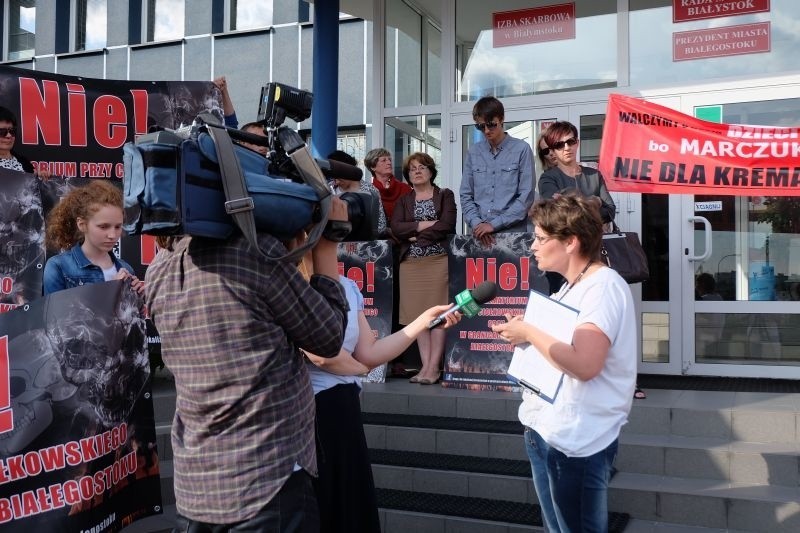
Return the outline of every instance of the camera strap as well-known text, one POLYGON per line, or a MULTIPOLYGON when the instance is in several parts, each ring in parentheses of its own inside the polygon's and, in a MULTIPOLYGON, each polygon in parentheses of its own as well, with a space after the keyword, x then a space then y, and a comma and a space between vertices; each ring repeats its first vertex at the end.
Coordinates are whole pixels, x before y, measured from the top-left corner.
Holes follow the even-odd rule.
MULTIPOLYGON (((263 252, 258 244, 255 220, 253 213, 254 205, 252 197, 248 193, 244 175, 238 160, 235 155, 233 143, 225 127, 219 124, 203 120, 207 131, 214 143, 219 165, 220 173, 226 199, 225 210, 233 219, 253 249, 268 261, 280 261, 293 262, 299 260, 316 241, 310 242, 278 257, 272 257, 263 252)), ((204 116, 197 117, 202 120, 204 116)))

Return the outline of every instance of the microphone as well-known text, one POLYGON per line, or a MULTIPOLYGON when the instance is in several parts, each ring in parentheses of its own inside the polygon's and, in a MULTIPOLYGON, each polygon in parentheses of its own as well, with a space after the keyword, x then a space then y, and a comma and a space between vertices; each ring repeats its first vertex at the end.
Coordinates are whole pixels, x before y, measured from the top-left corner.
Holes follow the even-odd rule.
POLYGON ((363 174, 362 170, 358 167, 338 161, 330 159, 316 159, 317 163, 322 170, 326 177, 341 179, 349 181, 361 181, 363 174))
POLYGON ((495 298, 498 290, 496 283, 489 281, 485 281, 472 290, 465 290, 455 296, 455 304, 428 324, 428 329, 433 329, 446 321, 446 317, 454 312, 459 311, 469 318, 476 316, 480 310, 481 306, 495 298))

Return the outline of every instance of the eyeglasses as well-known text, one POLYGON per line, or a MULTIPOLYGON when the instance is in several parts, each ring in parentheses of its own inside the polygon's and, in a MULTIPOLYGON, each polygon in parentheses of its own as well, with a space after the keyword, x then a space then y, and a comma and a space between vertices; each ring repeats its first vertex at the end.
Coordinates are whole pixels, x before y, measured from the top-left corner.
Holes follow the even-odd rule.
POLYGON ((534 241, 537 242, 541 245, 543 245, 556 237, 550 236, 543 236, 534 234, 534 241))
POLYGON ((428 167, 426 166, 417 166, 413 167, 409 167, 408 171, 412 173, 414 172, 428 170, 428 167))
POLYGON ((495 121, 490 121, 492 122, 480 123, 475 123, 474 125, 477 130, 482 131, 487 128, 491 130, 492 129, 496 128, 499 124, 499 123, 495 121))
POLYGON ((0 137, 5 137, 10 134, 12 137, 17 135, 16 134, 17 129, 13 127, 11 128, 0 128, 0 137))
POLYGON ((578 141, 574 136, 570 138, 563 141, 559 141, 552 144, 551 148, 555 150, 562 150, 566 146, 572 146, 576 145, 578 141))
POLYGON ((546 157, 549 155, 551 148, 549 147, 545 147, 543 148, 539 148, 539 152, 540 157, 546 157))

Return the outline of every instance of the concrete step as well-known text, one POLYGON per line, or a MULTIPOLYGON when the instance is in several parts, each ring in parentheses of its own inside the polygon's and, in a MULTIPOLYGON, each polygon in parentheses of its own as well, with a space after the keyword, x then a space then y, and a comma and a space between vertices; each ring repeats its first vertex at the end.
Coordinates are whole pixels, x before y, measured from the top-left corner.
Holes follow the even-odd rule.
POLYGON ((800 488, 730 483, 714 479, 695 479, 619 472, 611 481, 609 495, 609 510, 629 513, 632 517, 643 520, 712 528, 735 529, 746 531, 793 532, 800 531, 800 488))
POLYGON ((472 519, 453 516, 385 509, 381 509, 380 513, 382 532, 387 533, 518 533, 531 533, 544 531, 542 527, 472 519))
POLYGON ((634 401, 627 425, 623 427, 623 433, 725 439, 735 442, 800 443, 800 394, 661 390, 649 390, 647 399, 634 401))
MULTIPOLYGON (((695 527, 729 529, 748 531, 800 531, 800 488, 796 485, 792 487, 746 483, 733 483, 718 479, 640 474, 618 471, 611 481, 609 491, 609 511, 629 514, 634 518, 649 522, 665 523, 672 527, 695 527)), ((421 466, 410 460, 407 465, 383 465, 379 457, 373 461, 373 472, 377 488, 436 494, 481 498, 535 505, 537 501, 530 475, 519 472, 509 475, 476 472, 486 460, 481 457, 464 457, 459 470, 421 466)), ((425 462, 435 465, 437 455, 432 453, 425 462)))
POLYGON ((171 424, 174 415, 176 402, 176 396, 174 379, 170 373, 165 369, 160 369, 151 375, 155 425, 171 424))
POLYGON ((400 426, 384 424, 380 425, 365 424, 364 428, 368 447, 372 449, 388 449, 417 452, 448 454, 528 461, 522 436, 522 426, 520 425, 518 434, 492 433, 467 430, 456 430, 400 426))
POLYGON ((672 524, 664 522, 650 521, 632 518, 625 529, 625 533, 753 533, 738 529, 726 528, 708 528, 697 526, 690 526, 679 524, 672 524))
POLYGON ((475 391, 460 389, 447 389, 437 385, 431 386, 409 383, 403 380, 392 379, 384 383, 365 383, 362 394, 362 411, 392 414, 401 414, 495 420, 516 421, 521 396, 516 393, 489 391, 475 391))
POLYGON ((173 462, 171 461, 160 461, 159 465, 160 471, 160 482, 162 497, 162 506, 169 506, 175 504, 174 479, 174 471, 173 462))
MULTIPOLYGON (((800 531, 800 394, 647 390, 647 400, 635 400, 628 424, 622 430, 617 466, 619 471, 610 484, 610 510, 632 515, 627 533, 652 531, 657 533, 743 531, 800 531)), ((528 463, 518 419, 519 394, 448 389, 411 384, 397 379, 384 384, 366 384, 362 397, 368 446, 374 450, 422 453, 463 457, 464 461, 493 459, 528 463)), ((537 501, 529 476, 488 473, 468 464, 457 470, 394 462, 372 461, 377 488, 461 498, 488 498, 515 504, 531 505, 537 501)), ((384 531, 490 531, 539 531, 535 526, 523 526, 403 509, 380 509, 384 531)), ((165 506, 173 503, 169 434, 174 405, 174 385, 163 381, 160 389, 154 387, 159 451, 162 458, 162 485, 165 506)))
POLYGON ((529 462, 504 459, 490 459, 483 457, 429 453, 407 452, 396 450, 379 450, 371 449, 370 456, 375 486, 379 488, 477 498, 482 498, 520 503, 538 504, 531 479, 529 462))
MULTIPOLYGON (((773 443, 800 443, 800 394, 661 390, 648 390, 648 399, 635 401, 623 433, 726 439, 733 441, 773 443)), ((382 384, 365 384, 362 396, 362 411, 378 413, 512 421, 516 420, 520 397, 517 393, 460 390, 409 384, 398 379, 382 384)))
POLYGON ((640 435, 627 432, 621 435, 616 466, 620 472, 676 477, 711 479, 751 485, 772 485, 790 487, 800 487, 800 443, 771 443, 732 441, 721 438, 685 437, 670 435, 640 435))
MULTIPOLYGON (((376 487, 389 489, 447 495, 492 499, 512 502, 538 504, 529 470, 521 474, 502 474, 477 472, 481 458, 470 458, 476 466, 470 470, 469 462, 465 461, 464 470, 440 469, 412 464, 401 466, 383 464, 373 458, 372 467, 376 487)), ((434 460, 437 455, 431 453, 430 458, 434 460)))

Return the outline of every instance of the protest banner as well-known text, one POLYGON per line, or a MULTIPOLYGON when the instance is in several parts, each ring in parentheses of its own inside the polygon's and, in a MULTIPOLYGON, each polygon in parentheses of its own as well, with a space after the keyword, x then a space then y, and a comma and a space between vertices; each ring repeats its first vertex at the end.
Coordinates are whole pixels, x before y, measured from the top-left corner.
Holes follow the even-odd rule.
POLYGON ((0 315, 0 529, 11 532, 48 531, 71 532, 96 531, 117 532, 139 518, 158 513, 162 510, 159 470, 144 323, 139 298, 124 281, 112 281, 67 289, 25 304, 0 315))
POLYGON ((518 390, 516 383, 507 377, 506 373, 513 354, 513 346, 502 340, 491 329, 491 325, 503 322, 505 314, 523 315, 528 301, 528 296, 531 289, 548 292, 548 281, 536 267, 531 255, 532 233, 496 233, 496 244, 487 248, 471 236, 453 235, 449 242, 449 284, 450 300, 454 301, 455 295, 466 289, 471 290, 485 281, 493 281, 498 287, 497 297, 483 306, 478 316, 464 319, 448 330, 444 361, 443 387, 477 390, 518 390))
POLYGON ((697 194, 739 196, 795 196, 800 194, 800 127, 785 127, 727 124, 708 122, 642 99, 613 94, 609 98, 601 146, 599 168, 604 177, 609 190, 623 192, 675 194, 697 194))
MULTIPOLYGON (((392 244, 385 240, 359 242, 344 242, 339 244, 337 250, 339 274, 355 281, 364 299, 364 315, 376 339, 382 338, 391 334, 392 320, 394 275, 392 265, 392 244)), ((386 375, 386 364, 373 369, 364 379, 369 382, 384 382, 386 375)))

